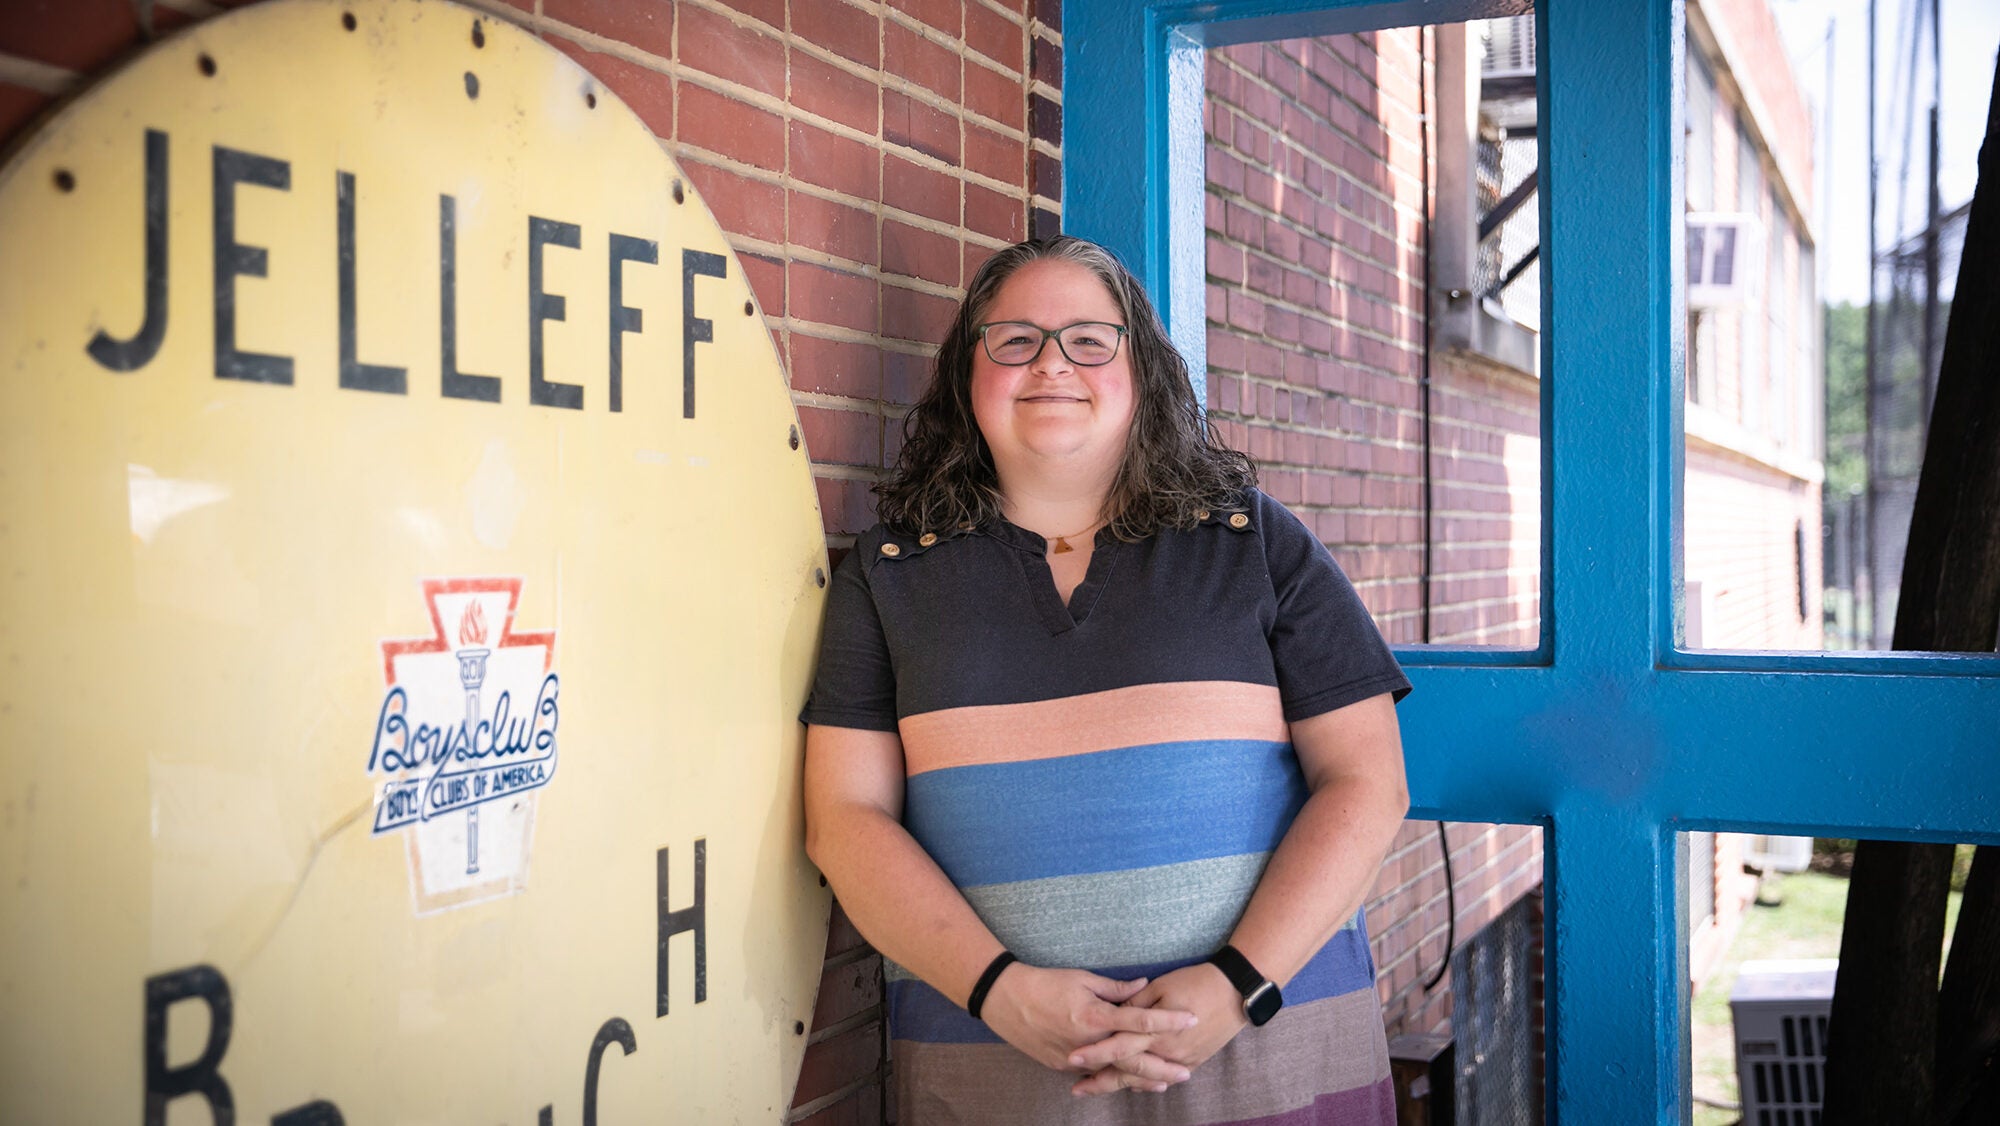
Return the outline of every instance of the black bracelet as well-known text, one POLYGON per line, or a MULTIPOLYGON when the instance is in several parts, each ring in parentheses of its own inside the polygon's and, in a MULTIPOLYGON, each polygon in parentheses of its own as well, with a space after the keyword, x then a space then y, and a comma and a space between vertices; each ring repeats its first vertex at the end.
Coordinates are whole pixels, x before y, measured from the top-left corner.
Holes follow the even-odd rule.
POLYGON ((1011 952, 1003 950, 989 964, 971 991, 967 1004, 967 1012, 973 1019, 981 1019, 981 1010, 988 994, 1003 970, 1018 959, 1011 952))

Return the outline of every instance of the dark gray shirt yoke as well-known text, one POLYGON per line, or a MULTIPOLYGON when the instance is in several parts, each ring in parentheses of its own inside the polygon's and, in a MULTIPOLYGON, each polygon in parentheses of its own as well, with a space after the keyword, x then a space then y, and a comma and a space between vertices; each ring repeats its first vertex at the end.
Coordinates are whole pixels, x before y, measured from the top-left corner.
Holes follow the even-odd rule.
POLYGON ((938 532, 930 543, 877 526, 862 536, 833 576, 815 689, 801 716, 807 723, 895 731, 898 719, 956 707, 1025 703, 1145 684, 1230 680, 1277 687, 1288 723, 1388 691, 1400 701, 1410 686, 1348 580, 1327 551, 1289 509, 1254 489, 1240 507, 1215 510, 1194 529, 1169 529, 1131 544, 1100 530, 1086 576, 1065 607, 1056 591, 1041 536, 1004 522, 938 532))

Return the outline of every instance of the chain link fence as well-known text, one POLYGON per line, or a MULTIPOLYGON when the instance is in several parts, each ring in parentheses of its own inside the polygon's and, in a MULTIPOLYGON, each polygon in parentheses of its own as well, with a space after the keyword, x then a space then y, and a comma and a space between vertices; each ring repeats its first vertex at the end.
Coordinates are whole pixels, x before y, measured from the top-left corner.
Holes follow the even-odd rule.
POLYGON ((1542 973, 1540 891, 1519 900, 1452 954, 1454 1052, 1457 1069, 1454 1092, 1455 1122, 1475 1126, 1539 1126, 1543 1121, 1543 1078, 1540 1051, 1542 973))
MULTIPOLYGON (((1869 391, 1866 457, 1868 484, 1864 496, 1862 551, 1848 553, 1849 582, 1868 605, 1860 620, 1860 638, 1868 649, 1891 648, 1906 540, 1922 464, 1947 323, 1964 240, 1969 203, 1939 217, 1936 226, 1909 237, 1879 256, 1874 273, 1874 313, 1873 376, 1869 391)), ((1835 513, 1836 522, 1856 519, 1855 513, 1835 513)))

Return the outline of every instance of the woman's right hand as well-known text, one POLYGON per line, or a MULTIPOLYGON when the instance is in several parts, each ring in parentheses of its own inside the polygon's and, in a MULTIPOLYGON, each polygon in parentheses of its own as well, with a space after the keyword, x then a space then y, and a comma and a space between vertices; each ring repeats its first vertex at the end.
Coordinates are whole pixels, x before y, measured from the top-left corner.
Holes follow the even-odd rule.
POLYGON ((1135 1034, 1121 1037, 1121 1073, 1130 1077, 1127 1086, 1158 1092, 1189 1077, 1189 1069, 1150 1054, 1151 1036, 1183 1031, 1196 1025, 1194 1014, 1174 1009, 1124 1007, 1124 1003, 1147 985, 1145 978, 1122 982, 1082 970, 1041 968, 1016 961, 997 977, 982 1007, 982 1018, 996 1034, 1040 1064, 1055 1070, 1077 1071, 1068 1061, 1072 1051, 1120 1033, 1135 1034))

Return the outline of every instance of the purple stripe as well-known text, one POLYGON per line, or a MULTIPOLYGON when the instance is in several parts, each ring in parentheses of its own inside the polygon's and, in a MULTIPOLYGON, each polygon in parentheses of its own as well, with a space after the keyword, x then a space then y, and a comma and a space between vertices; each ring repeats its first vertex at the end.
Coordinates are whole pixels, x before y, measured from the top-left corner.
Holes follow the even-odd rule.
MULTIPOLYGON (((991 1030, 927 984, 913 978, 886 983, 891 1038, 930 1043, 1001 1043, 991 1030)), ((1374 987, 1374 969, 1364 924, 1358 918, 1354 925, 1337 932, 1283 989, 1286 1005, 1296 1005, 1374 987)), ((1094 971, 1117 980, 1152 979, 1197 960, 1188 960, 1148 965, 1099 968, 1094 971)))
POLYGON ((1377 1083, 1317 1097, 1312 1104, 1275 1115, 1213 1124, 1213 1126, 1396 1126, 1396 1113, 1393 1079, 1386 1077, 1377 1083))

